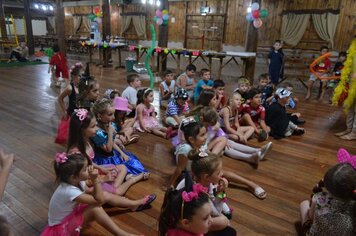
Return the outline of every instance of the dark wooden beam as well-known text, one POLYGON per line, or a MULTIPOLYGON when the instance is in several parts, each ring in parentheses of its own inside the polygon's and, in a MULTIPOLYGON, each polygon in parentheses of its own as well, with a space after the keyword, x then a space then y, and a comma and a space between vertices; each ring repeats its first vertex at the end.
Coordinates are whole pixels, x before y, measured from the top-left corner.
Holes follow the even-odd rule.
POLYGON ((61 0, 56 0, 56 9, 55 13, 56 19, 55 17, 56 23, 56 32, 58 41, 58 45, 60 49, 61 52, 65 55, 66 55, 65 33, 65 26, 64 22, 65 16, 64 12, 63 1, 61 0))
MULTIPOLYGON (((257 52, 258 40, 258 31, 260 30, 256 29, 253 25, 251 21, 248 25, 246 41, 245 43, 247 52, 257 52)), ((256 62, 256 58, 251 58, 247 60, 246 59, 245 70, 245 75, 249 78, 251 85, 253 85, 255 69, 256 62)), ((261 5, 262 0, 253 0, 252 3, 256 2, 260 4, 261 5)))
POLYGON ((3 4, 3 0, 0 0, 0 24, 1 32, 1 36, 3 39, 7 39, 7 34, 5 20, 5 16, 3 4))
POLYGON ((34 54, 34 42, 32 26, 32 21, 30 9, 30 4, 31 4, 30 0, 24 0, 24 9, 26 25, 26 29, 27 45, 29 49, 29 54, 32 55, 34 54))
MULTIPOLYGON (((161 47, 167 47, 168 45, 168 23, 167 25, 163 25, 163 24, 159 26, 159 31, 158 46, 161 47)), ((163 53, 161 53, 162 58, 161 63, 161 67, 162 71, 165 71, 167 67, 167 54, 163 53)), ((161 3, 162 4, 161 7, 162 10, 165 9, 169 10, 169 7, 168 0, 162 0, 161 3)))
MULTIPOLYGON (((110 5, 109 0, 103 0, 102 11, 103 16, 102 21, 103 40, 110 40, 111 35, 111 31, 110 12, 110 5)), ((103 66, 106 67, 109 65, 109 61, 111 57, 111 48, 109 47, 107 48, 103 48, 103 57, 104 63, 103 61, 103 66)))

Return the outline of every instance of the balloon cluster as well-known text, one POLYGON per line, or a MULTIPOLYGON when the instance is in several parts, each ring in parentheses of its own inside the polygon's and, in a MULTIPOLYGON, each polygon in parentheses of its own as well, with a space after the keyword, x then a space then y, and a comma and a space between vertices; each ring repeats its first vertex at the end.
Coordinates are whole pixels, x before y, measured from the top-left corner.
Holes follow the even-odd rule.
POLYGON ((262 23, 262 19, 267 17, 268 16, 268 12, 267 9, 258 9, 260 8, 259 4, 255 2, 251 6, 251 12, 246 15, 246 18, 248 22, 253 22, 253 26, 257 29, 261 27, 263 22, 262 23))
POLYGON ((95 7, 94 9, 94 13, 89 14, 88 17, 91 21, 92 21, 100 19, 103 15, 101 10, 100 7, 95 7))
POLYGON ((169 17, 168 10, 165 9, 161 11, 162 10, 158 9, 156 11, 156 16, 155 14, 154 20, 157 25, 167 25, 168 23, 169 17))

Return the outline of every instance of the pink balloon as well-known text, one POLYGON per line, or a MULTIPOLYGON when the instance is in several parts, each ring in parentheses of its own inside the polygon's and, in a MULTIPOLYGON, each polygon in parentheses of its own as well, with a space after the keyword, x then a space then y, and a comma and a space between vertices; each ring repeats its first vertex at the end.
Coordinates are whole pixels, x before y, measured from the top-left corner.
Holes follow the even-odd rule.
POLYGON ((156 12, 156 16, 160 18, 163 16, 161 15, 163 15, 161 10, 157 9, 156 12))
POLYGON ((261 19, 259 18, 255 19, 253 22, 253 26, 257 29, 261 27, 263 23, 261 19))

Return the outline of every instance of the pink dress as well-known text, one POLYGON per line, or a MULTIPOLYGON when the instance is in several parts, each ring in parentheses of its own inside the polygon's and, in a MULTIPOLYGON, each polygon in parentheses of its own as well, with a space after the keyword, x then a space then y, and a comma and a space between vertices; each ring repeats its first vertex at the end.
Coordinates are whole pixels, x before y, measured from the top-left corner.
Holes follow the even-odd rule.
MULTIPOLYGON (((155 111, 153 106, 150 106, 150 108, 147 108, 145 105, 142 112, 142 117, 144 125, 148 128, 151 129, 156 129, 161 127, 161 126, 155 116, 152 116, 152 113, 156 112, 155 111)), ((139 121, 136 116, 136 120, 134 124, 134 128, 135 128, 141 132, 145 132, 140 126, 139 121)), ((136 115, 137 117, 137 114, 136 115)))

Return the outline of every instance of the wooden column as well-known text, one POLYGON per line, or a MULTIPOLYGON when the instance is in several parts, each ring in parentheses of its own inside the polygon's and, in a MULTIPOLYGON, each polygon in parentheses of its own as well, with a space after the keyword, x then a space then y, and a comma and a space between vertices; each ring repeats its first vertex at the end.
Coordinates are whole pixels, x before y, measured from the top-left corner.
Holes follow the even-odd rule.
POLYGON ((61 52, 65 55, 66 55, 66 51, 65 32, 64 23, 65 15, 64 11, 63 2, 62 0, 56 0, 56 9, 55 13, 56 19, 55 17, 56 25, 56 33, 58 40, 58 45, 60 49, 61 52))
MULTIPOLYGON (((103 40, 106 40, 108 43, 110 40, 111 32, 110 11, 110 7, 109 0, 103 0, 102 11, 103 16, 102 21, 103 40), (109 37, 108 41, 107 38, 107 37, 109 37)), ((103 48, 103 66, 105 67, 109 66, 109 61, 111 57, 111 48, 109 47, 107 48, 103 48)))
MULTIPOLYGON (((163 25, 163 24, 159 26, 159 31, 158 46, 161 47, 167 47, 168 45, 168 23, 167 25, 163 25)), ((165 71, 167 68, 167 54, 163 53, 161 53, 162 60, 161 61, 161 67, 162 71, 165 71)), ((165 9, 169 10, 169 5, 168 0, 162 0, 161 3, 162 4, 161 7, 162 10, 165 9)), ((158 66, 159 69, 160 67, 160 65, 156 65, 158 66)))
MULTIPOLYGON (((248 25, 246 41, 245 43, 247 52, 257 52, 258 38, 258 29, 254 28, 254 27, 251 21, 248 25)), ((256 60, 256 58, 251 58, 246 60, 245 67, 245 75, 249 78, 251 85, 253 85, 255 68, 256 60)), ((253 0, 252 3, 256 2, 260 4, 261 5, 262 0, 253 0)))
POLYGON ((1 32, 1 36, 3 39, 7 39, 7 34, 5 20, 5 15, 3 5, 3 0, 0 0, 0 24, 1 32))
POLYGON ((32 55, 34 54, 34 42, 32 26, 32 22, 30 8, 31 4, 30 0, 24 0, 24 9, 26 25, 27 43, 28 48, 29 50, 29 54, 32 55))

